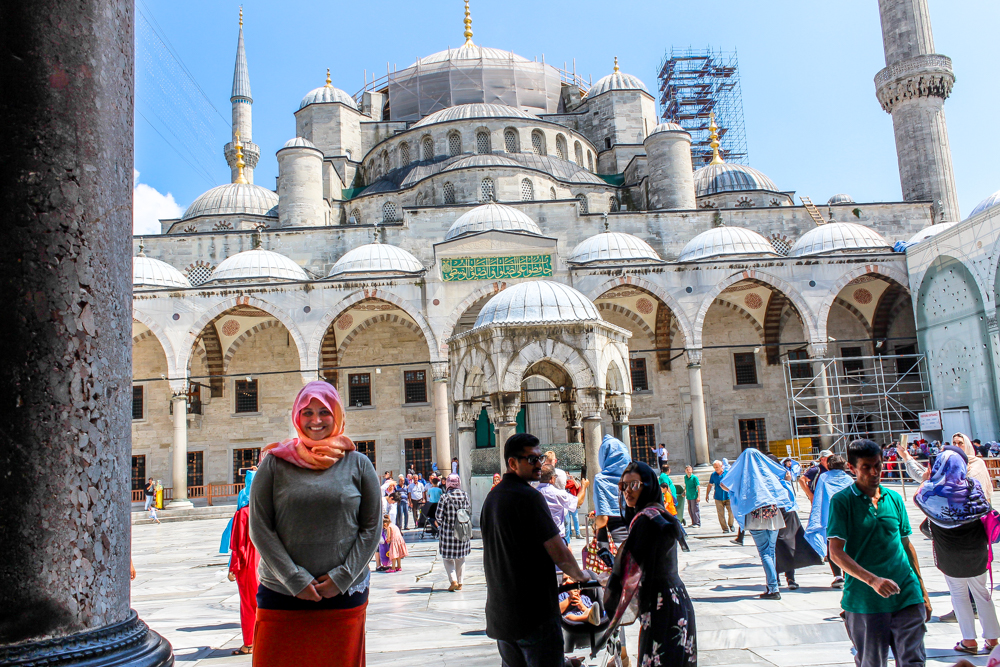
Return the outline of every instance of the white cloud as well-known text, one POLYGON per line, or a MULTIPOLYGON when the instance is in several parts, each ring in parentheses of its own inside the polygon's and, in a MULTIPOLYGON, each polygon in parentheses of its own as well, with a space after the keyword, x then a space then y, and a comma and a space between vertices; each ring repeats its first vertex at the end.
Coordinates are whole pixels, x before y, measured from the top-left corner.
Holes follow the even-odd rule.
POLYGON ((133 189, 133 226, 135 234, 159 234, 161 230, 160 219, 168 219, 179 218, 184 211, 177 203, 171 193, 162 194, 150 185, 139 182, 139 171, 134 170, 133 189))

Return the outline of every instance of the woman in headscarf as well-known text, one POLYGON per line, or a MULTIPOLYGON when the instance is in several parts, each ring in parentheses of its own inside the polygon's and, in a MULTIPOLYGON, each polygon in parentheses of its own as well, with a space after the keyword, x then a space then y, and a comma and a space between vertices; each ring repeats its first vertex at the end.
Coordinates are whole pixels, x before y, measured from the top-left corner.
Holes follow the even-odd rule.
POLYGON ((666 511, 657 475, 646 463, 632 462, 627 465, 620 479, 620 503, 623 519, 630 526, 627 539, 620 545, 605 593, 605 606, 612 619, 612 631, 625 615, 633 599, 638 596, 637 611, 640 625, 637 665, 692 666, 697 664, 696 630, 694 609, 685 587, 678 574, 677 546, 688 552, 680 522, 666 511))
POLYGON ((471 504, 467 495, 461 488, 459 475, 452 473, 446 479, 446 490, 439 502, 437 512, 440 534, 439 549, 450 583, 448 591, 461 590, 464 578, 464 563, 471 550, 471 523, 464 523, 470 519, 471 504), (464 510, 462 530, 455 532, 459 522, 459 512, 464 510), (464 535, 465 527, 470 529, 464 535))
POLYGON ((365 664, 365 617, 369 588, 369 562, 377 549, 381 516, 379 480, 368 457, 357 452, 353 443, 344 435, 345 415, 339 395, 329 383, 318 381, 307 384, 296 397, 292 411, 292 422, 298 437, 266 446, 250 494, 250 536, 260 554, 257 620, 254 641, 254 664, 258 667, 321 665, 329 667, 355 667, 365 664))
POLYGON ((228 579, 237 582, 240 601, 240 620, 244 644, 238 649, 233 651, 233 655, 248 654, 252 652, 257 608, 256 597, 258 589, 257 569, 260 557, 249 535, 249 502, 251 485, 255 475, 256 466, 245 473, 244 488, 238 496, 237 510, 231 522, 230 546, 231 554, 228 579))
POLYGON ((955 651, 976 655, 978 651, 974 612, 970 601, 970 595, 974 598, 984 636, 986 650, 990 651, 997 646, 1000 635, 1000 627, 987 583, 988 555, 988 540, 981 518, 991 510, 980 483, 968 474, 967 455, 962 448, 953 445, 944 447, 914 498, 915 502, 929 519, 920 526, 921 532, 932 540, 936 567, 942 571, 949 588, 953 607, 963 639, 954 647, 955 651))
POLYGON ((622 441, 605 434, 598 453, 598 465, 601 471, 595 475, 593 491, 595 519, 596 539, 599 549, 610 548, 609 534, 616 546, 624 542, 628 534, 628 527, 621 514, 618 485, 627 465, 631 463, 630 453, 622 441))
POLYGON ((502 478, 500 474, 496 472, 493 476, 493 478, 492 485, 490 490, 492 491, 493 488, 498 484, 499 484, 502 478))
POLYGON ((993 489, 992 480, 985 462, 980 458, 969 437, 963 433, 955 433, 952 437, 952 445, 961 448, 967 459, 967 475, 978 482, 987 501, 991 503, 993 489))
POLYGON ((766 592, 760 595, 761 599, 780 599, 775 553, 778 534, 785 524, 780 509, 795 511, 796 505, 793 491, 783 483, 786 470, 755 448, 748 448, 742 452, 721 481, 721 486, 729 492, 734 515, 739 525, 750 533, 757 547, 766 576, 766 592))
POLYGON ((809 519, 805 531, 805 539, 818 555, 828 560, 834 576, 832 588, 843 588, 844 584, 843 572, 840 567, 828 559, 826 530, 828 525, 831 499, 837 493, 853 484, 854 480, 845 472, 846 462, 842 456, 835 455, 828 458, 827 465, 828 471, 817 478, 809 519))
MULTIPOLYGON (((779 531, 775 549, 775 563, 777 573, 785 575, 787 585, 790 590, 797 590, 799 586, 795 579, 795 570, 814 565, 822 565, 823 560, 809 545, 805 538, 805 534, 797 513, 794 509, 779 509, 784 525, 779 531)), ((782 464, 774 454, 767 454, 769 458, 787 471, 781 481, 791 494, 795 497, 795 490, 791 471, 788 466, 782 464)))

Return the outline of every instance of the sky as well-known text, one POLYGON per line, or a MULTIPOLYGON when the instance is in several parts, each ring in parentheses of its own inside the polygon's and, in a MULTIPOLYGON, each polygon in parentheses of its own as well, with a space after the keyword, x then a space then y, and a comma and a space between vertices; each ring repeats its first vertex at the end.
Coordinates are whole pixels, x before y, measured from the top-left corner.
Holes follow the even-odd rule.
MULTIPOLYGON (((616 55, 623 71, 639 77, 655 95, 660 64, 669 48, 706 47, 738 51, 749 163, 766 174, 781 188, 823 202, 836 193, 848 193, 858 202, 900 201, 901 195, 891 120, 876 101, 873 78, 884 62, 877 0, 806 1, 760 0, 756 2, 647 0, 540 2, 533 0, 471 0, 474 42, 572 69, 595 80, 611 72, 616 55)), ((135 226, 137 233, 158 233, 157 218, 176 218, 202 192, 231 180, 222 150, 231 133, 230 97, 238 29, 239 4, 185 0, 136 0, 135 226)), ((334 85, 353 95, 369 77, 409 66, 419 57, 462 44, 464 9, 459 0, 337 2, 244 0, 244 33, 253 98, 253 139, 262 151, 254 182, 273 189, 277 172, 276 151, 295 134, 294 112, 306 92, 323 84, 329 66, 334 85)), ((1000 134, 985 123, 1000 106, 997 70, 1000 65, 1000 4, 994 0, 929 0, 936 51, 952 58, 957 81, 945 107, 962 216, 1000 187, 1000 172, 992 165, 1000 134)))

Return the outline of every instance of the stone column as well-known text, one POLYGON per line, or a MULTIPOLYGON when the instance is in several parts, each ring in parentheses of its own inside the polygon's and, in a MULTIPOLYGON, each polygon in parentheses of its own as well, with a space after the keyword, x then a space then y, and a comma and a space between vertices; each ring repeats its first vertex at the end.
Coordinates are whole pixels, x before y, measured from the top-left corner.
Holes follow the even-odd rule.
POLYGON ((187 457, 188 451, 187 428, 187 399, 186 384, 175 387, 171 382, 172 394, 171 402, 173 414, 172 473, 172 499, 167 506, 168 509, 188 509, 194 507, 188 498, 187 481, 187 457))
POLYGON ((692 412, 692 421, 695 447, 696 465, 710 464, 711 458, 709 448, 708 431, 701 370, 702 348, 685 349, 688 361, 687 366, 689 374, 690 396, 692 412))
POLYGON ((819 429, 822 446, 825 450, 832 447, 835 439, 834 434, 835 432, 829 392, 829 382, 826 367, 827 362, 822 360, 826 358, 828 353, 827 344, 813 344, 808 346, 810 358, 821 359, 813 363, 814 378, 813 382, 817 403, 817 415, 819 423, 819 429))
POLYGON ((0 645, 0 664, 97 664, 164 665, 174 661, 169 645, 138 619, 130 604, 131 296, 131 201, 133 170, 134 3, 124 0, 41 1, 3 6, 5 42, 0 61, 0 211, 0 278, 7 307, 0 357, 0 645))
POLYGON ((487 409, 491 421, 496 429, 496 442, 501 475, 506 472, 507 465, 503 455, 505 441, 516 432, 516 416, 520 409, 520 392, 500 392, 490 395, 490 403, 487 409))
POLYGON ((582 432, 582 423, 581 425, 582 413, 575 401, 561 403, 562 416, 566 420, 567 442, 572 443, 583 443, 582 432))
POLYGON ((606 407, 612 418, 613 433, 614 437, 622 441, 626 446, 630 448, 629 418, 630 410, 630 397, 626 396, 610 397, 606 407))
POLYGON ((458 429, 458 447, 459 471, 463 488, 467 493, 471 491, 471 452, 475 448, 476 430, 476 421, 479 415, 476 410, 480 407, 478 403, 468 402, 458 402, 456 406, 456 421, 458 429))
POLYGON ((451 452, 449 414, 448 381, 448 366, 446 362, 432 364, 434 378, 433 383, 433 388, 436 434, 436 456, 439 469, 446 475, 451 471, 451 452))
MULTIPOLYGON (((579 390, 577 394, 577 405, 581 412, 582 418, 582 432, 587 476, 592 482, 596 474, 600 472, 599 459, 599 450, 603 439, 601 409, 604 404, 604 391, 594 388, 579 390)), ((585 505, 588 512, 593 508, 593 491, 591 490, 585 505)))

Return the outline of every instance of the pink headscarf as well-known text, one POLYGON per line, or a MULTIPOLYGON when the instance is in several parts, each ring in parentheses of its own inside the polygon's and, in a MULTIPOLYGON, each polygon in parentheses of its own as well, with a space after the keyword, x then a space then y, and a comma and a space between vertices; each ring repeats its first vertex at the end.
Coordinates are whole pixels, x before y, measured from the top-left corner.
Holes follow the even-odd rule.
POLYGON ((314 381, 307 384, 299 393, 294 402, 292 416, 293 425, 299 437, 268 445, 263 448, 262 455, 272 454, 299 467, 316 470, 321 470, 329 468, 343 457, 345 452, 356 450, 355 444, 344 434, 345 426, 345 415, 342 403, 338 393, 332 385, 324 381, 314 381), (322 440, 313 440, 306 436, 300 423, 302 411, 313 399, 320 401, 334 416, 334 427, 330 436, 322 440))
POLYGON ((445 485, 447 490, 455 489, 456 488, 460 488, 460 479, 459 475, 455 474, 451 474, 447 477, 445 485))

